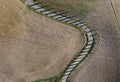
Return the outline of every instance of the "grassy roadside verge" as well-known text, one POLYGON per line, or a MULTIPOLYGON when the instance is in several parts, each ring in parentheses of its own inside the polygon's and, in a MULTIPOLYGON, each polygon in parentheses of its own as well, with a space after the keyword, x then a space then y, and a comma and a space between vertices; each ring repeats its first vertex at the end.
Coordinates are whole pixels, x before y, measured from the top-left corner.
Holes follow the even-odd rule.
POLYGON ((91 11, 93 6, 96 1, 97 0, 33 0, 36 1, 41 2, 41 1, 45 3, 42 5, 50 5, 50 7, 57 9, 61 9, 65 11, 67 11, 77 16, 78 18, 83 20, 91 11))

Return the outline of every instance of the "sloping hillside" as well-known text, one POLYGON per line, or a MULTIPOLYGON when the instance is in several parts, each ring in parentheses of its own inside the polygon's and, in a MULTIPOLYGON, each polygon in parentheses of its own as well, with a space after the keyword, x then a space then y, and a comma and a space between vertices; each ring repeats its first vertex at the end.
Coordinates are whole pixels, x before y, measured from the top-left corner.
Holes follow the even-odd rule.
POLYGON ((111 0, 112 1, 113 7, 112 6, 110 0, 100 0, 98 1, 94 9, 87 19, 86 19, 89 23, 90 24, 94 26, 96 30, 99 34, 99 38, 97 38, 98 42, 97 41, 96 46, 93 51, 87 58, 84 62, 83 60, 83 64, 79 65, 79 67, 74 72, 70 78, 70 81, 73 82, 119 82, 120 80, 120 45, 120 27, 118 25, 115 15, 116 12, 118 22, 120 19, 120 0, 111 0), (114 6, 115 12, 115 13, 114 12, 113 8, 114 6))
POLYGON ((84 42, 84 38, 81 33, 77 30, 75 29, 60 23, 53 21, 48 18, 42 16, 30 10, 19 0, 1 0, 0 5, 0 82, 28 82, 32 80, 41 79, 53 76, 57 74, 63 70, 73 57, 79 50, 82 46, 84 42))

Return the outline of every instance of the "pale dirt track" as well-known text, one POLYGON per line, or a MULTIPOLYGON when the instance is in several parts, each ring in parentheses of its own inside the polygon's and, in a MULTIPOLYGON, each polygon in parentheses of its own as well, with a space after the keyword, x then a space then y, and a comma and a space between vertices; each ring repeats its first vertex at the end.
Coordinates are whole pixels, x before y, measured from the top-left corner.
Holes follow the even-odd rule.
MULTIPOLYGON (((109 0, 99 0, 99 2, 97 2, 96 6, 92 12, 91 15, 90 14, 86 20, 90 23, 89 24, 93 25, 98 32, 100 36, 100 38, 97 37, 97 42, 95 47, 91 54, 84 60, 82 64, 80 64, 77 68, 72 74, 70 78, 70 82, 120 82, 120 39, 118 39, 120 35, 119 32, 120 31, 118 27, 118 25, 116 21, 115 16, 114 14, 109 0)), ((115 8, 118 19, 120 22, 120 0, 112 0, 113 4, 115 8)))
POLYGON ((80 49, 82 46, 84 42, 84 38, 82 34, 77 30, 73 28, 68 26, 51 20, 52 19, 47 18, 35 13, 27 8, 18 0, 0 0, 0 82, 29 82, 32 80, 42 79, 50 77, 56 75, 65 68, 70 61, 73 57, 80 49))

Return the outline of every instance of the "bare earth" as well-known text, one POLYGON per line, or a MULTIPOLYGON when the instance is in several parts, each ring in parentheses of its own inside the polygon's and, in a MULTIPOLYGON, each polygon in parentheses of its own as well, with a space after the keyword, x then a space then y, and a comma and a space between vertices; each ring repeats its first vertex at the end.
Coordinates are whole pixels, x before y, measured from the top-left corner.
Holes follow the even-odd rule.
MULTIPOLYGON (((70 82, 120 82, 120 39, 119 35, 120 36, 119 32, 120 32, 118 25, 116 21, 115 16, 113 12, 113 10, 111 6, 110 0, 99 0, 99 2, 97 2, 96 6, 92 12, 88 17, 86 20, 92 25, 95 27, 96 31, 98 31, 100 37, 98 39, 97 37, 97 42, 95 47, 91 54, 90 53, 86 60, 80 65, 76 69, 72 74, 70 78, 70 82)), ((120 0, 112 0, 114 7, 115 8, 118 20, 120 21, 120 0)))
POLYGON ((84 42, 84 38, 82 34, 77 30, 71 27, 51 20, 52 19, 47 18, 35 13, 24 6, 25 5, 20 2, 20 0, 0 0, 0 82, 30 82, 34 80, 47 78, 56 75, 63 70, 76 53, 79 51, 82 46, 84 42))

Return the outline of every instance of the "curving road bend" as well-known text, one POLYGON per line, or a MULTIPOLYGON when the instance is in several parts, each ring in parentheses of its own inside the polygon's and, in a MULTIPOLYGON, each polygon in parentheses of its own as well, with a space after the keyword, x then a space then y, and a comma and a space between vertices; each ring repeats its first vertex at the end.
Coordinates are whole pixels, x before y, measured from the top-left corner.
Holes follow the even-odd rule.
POLYGON ((56 14, 58 13, 52 12, 50 11, 45 9, 45 8, 38 6, 39 5, 31 0, 23 0, 26 2, 24 3, 31 7, 37 12, 41 13, 47 16, 52 18, 66 23, 77 27, 81 29, 82 30, 84 35, 86 39, 84 47, 80 52, 81 52, 67 67, 64 71, 64 73, 63 73, 61 81, 63 82, 67 82, 67 80, 69 76, 71 73, 75 68, 87 55, 91 50, 93 46, 94 42, 93 35, 90 29, 82 22, 76 19, 72 19, 72 17, 61 16, 63 15, 59 14, 56 14))

